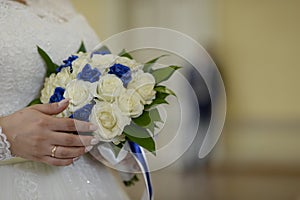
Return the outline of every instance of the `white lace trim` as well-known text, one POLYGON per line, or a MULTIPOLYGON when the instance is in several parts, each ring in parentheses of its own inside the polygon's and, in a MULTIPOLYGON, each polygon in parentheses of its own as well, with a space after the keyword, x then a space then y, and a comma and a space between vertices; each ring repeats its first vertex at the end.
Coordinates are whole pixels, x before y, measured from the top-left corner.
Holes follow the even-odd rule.
POLYGON ((6 135, 2 132, 2 127, 0 127, 0 160, 4 160, 11 159, 13 157, 10 150, 8 149, 10 148, 10 144, 7 139, 6 135))

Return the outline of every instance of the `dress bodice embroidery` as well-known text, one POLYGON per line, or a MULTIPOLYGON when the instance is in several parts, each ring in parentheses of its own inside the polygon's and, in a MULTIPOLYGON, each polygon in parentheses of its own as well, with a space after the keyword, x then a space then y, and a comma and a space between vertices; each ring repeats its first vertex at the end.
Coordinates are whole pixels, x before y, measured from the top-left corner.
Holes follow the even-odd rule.
POLYGON ((43 62, 37 52, 37 45, 46 51, 56 63, 60 64, 63 59, 76 52, 83 40, 88 50, 94 48, 98 42, 98 38, 83 17, 75 11, 68 0, 27 0, 28 5, 24 5, 14 1, 6 0, 0 0, 0 25, 1 29, 0 34, 0 67, 1 71, 0 76, 0 116, 8 115, 18 110, 23 108, 35 98, 37 97, 43 84, 45 72, 45 67, 43 62))

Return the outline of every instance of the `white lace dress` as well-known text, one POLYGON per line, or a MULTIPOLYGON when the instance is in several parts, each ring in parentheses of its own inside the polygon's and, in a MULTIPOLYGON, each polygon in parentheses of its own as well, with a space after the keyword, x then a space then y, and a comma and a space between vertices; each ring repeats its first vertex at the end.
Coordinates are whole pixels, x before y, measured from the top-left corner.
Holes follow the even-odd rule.
MULTIPOLYGON (((25 107, 27 104, 37 96, 42 86, 45 72, 45 67, 43 62, 37 52, 36 44, 50 54, 53 60, 58 63, 65 58, 78 49, 82 40, 85 42, 87 48, 90 49, 97 45, 98 41, 97 37, 82 16, 76 13, 68 0, 27 0, 28 5, 23 5, 14 1, 6 0, 0 0, 0 71, 0 116, 5 116, 25 107)), ((87 157, 83 157, 72 165, 65 167, 55 167, 40 163, 28 161, 26 162, 17 162, 13 161, 9 164, 0 161, 0 200, 59 200, 108 199, 112 200, 123 199, 127 199, 119 184, 105 167, 100 163, 94 161, 87 157)))

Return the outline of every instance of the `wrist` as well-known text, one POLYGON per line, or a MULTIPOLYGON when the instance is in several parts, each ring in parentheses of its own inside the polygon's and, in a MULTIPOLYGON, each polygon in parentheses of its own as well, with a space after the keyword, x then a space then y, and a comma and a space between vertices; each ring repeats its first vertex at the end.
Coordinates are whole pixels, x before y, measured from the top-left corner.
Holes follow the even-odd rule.
POLYGON ((2 133, 6 135, 7 139, 11 144, 12 141, 14 136, 11 133, 11 128, 15 125, 10 125, 12 124, 8 123, 12 121, 12 118, 10 116, 12 115, 7 115, 9 116, 4 116, 0 117, 0 126, 2 129, 2 133))

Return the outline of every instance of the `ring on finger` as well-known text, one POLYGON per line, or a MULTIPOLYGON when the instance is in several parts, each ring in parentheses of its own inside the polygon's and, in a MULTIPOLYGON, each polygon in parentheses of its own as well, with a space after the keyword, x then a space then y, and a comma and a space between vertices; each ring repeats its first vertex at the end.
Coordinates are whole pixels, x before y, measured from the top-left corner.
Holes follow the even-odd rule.
POLYGON ((55 159, 55 153, 57 149, 57 147, 58 146, 54 145, 51 151, 51 157, 54 157, 55 159))

